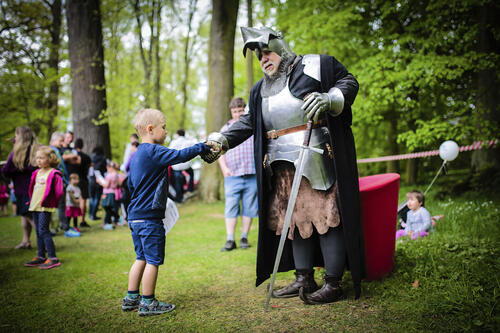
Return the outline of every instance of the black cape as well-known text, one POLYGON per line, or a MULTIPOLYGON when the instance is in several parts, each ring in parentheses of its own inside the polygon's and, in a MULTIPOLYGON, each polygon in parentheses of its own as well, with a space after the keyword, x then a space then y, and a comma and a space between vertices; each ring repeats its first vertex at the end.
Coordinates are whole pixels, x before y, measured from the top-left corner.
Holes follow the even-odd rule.
MULTIPOLYGON (((354 138, 351 130, 352 116, 351 107, 358 90, 358 83, 342 64, 333 57, 326 55, 321 55, 321 82, 316 81, 303 73, 303 66, 301 62, 297 62, 290 74, 289 87, 292 95, 303 100, 307 93, 315 91, 327 92, 333 87, 339 88, 344 95, 345 100, 343 112, 337 117, 333 117, 327 114, 327 123, 330 133, 331 144, 334 153, 335 177, 338 183, 339 195, 339 209, 346 243, 347 261, 355 287, 356 299, 360 294, 360 283, 366 274, 363 232, 361 220, 359 186, 354 138)), ((253 134, 256 174, 258 189, 259 219, 259 230, 257 256, 257 269, 256 287, 268 279, 272 273, 280 237, 269 229, 266 216, 269 192, 267 188, 263 166, 263 160, 266 152, 267 140, 262 117, 262 106, 261 90, 263 78, 254 85, 251 91, 249 101, 249 113, 242 116, 228 131, 222 134, 228 139, 229 148, 236 146, 253 134)), ((283 252, 278 271, 282 272, 295 269, 292 250, 291 241, 287 239, 283 252)), ((324 266, 319 244, 314 266, 324 266)))

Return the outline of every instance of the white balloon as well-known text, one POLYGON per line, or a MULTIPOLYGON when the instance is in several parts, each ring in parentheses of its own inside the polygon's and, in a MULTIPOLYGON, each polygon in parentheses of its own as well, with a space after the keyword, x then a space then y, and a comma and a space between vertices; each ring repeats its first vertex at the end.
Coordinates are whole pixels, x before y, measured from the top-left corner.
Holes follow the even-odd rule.
POLYGON ((446 161, 450 161, 455 160, 459 153, 459 147, 457 143, 451 140, 449 140, 442 143, 439 149, 439 154, 442 159, 446 161))

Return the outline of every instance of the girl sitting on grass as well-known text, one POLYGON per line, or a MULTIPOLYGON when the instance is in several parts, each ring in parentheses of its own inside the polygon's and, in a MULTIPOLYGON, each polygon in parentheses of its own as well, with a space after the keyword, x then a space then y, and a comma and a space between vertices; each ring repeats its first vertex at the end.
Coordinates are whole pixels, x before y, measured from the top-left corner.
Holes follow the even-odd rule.
POLYGON ((28 267, 34 267, 39 266, 40 269, 50 269, 54 267, 60 266, 60 262, 56 255, 55 246, 49 228, 52 212, 55 212, 63 195, 63 184, 61 172, 55 168, 59 165, 60 161, 53 149, 47 146, 43 146, 38 149, 35 159, 37 164, 40 169, 34 171, 32 175, 29 190, 30 202, 29 211, 33 212, 33 218, 35 226, 37 238, 37 256, 30 261, 24 264, 28 267), (47 251, 48 253, 48 259, 44 258, 47 251))
POLYGON ((396 232, 396 240, 404 236, 409 236, 413 239, 426 236, 428 235, 428 231, 432 226, 431 220, 431 216, 427 209, 424 207, 424 195, 422 192, 414 190, 415 191, 408 192, 406 196, 407 200, 407 205, 410 210, 408 210, 406 224, 402 223, 402 227, 405 229, 401 229, 396 232))

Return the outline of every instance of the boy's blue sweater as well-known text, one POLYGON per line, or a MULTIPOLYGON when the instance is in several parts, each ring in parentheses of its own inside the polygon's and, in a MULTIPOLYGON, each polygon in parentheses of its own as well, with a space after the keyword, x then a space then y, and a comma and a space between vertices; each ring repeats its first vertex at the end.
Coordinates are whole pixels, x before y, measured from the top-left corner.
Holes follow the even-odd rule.
POLYGON ((128 184, 130 191, 131 199, 128 209, 128 215, 127 219, 130 221, 143 219, 152 220, 160 220, 165 217, 165 213, 168 191, 168 166, 188 161, 210 148, 203 143, 199 143, 187 148, 180 150, 170 149, 157 144, 142 143, 139 146, 130 163, 130 171, 128 180, 128 184))

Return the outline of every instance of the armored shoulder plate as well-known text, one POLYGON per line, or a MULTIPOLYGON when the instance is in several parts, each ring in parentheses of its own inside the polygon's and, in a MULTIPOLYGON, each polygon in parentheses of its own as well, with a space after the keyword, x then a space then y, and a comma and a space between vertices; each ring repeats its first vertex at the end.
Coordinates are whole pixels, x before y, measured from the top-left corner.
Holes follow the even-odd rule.
POLYGON ((302 63, 304 66, 303 72, 308 76, 320 82, 321 82, 321 74, 320 55, 316 54, 309 54, 304 56, 303 55, 302 63))

